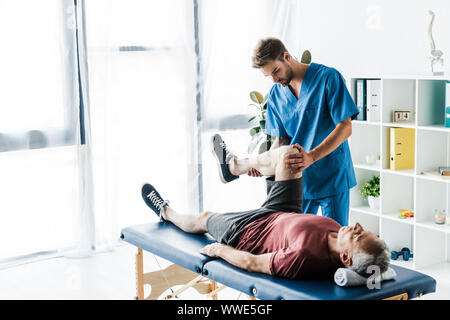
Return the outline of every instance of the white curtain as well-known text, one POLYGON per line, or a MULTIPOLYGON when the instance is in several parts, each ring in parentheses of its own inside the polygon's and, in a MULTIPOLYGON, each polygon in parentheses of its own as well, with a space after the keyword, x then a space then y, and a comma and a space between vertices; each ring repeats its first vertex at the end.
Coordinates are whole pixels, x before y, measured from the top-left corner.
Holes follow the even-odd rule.
POLYGON ((118 243, 121 228, 135 224, 157 221, 156 215, 144 203, 139 192, 143 183, 152 183, 164 197, 169 199, 174 207, 183 212, 193 212, 198 195, 192 199, 192 181, 196 179, 196 163, 192 158, 195 133, 195 87, 196 79, 193 10, 192 2, 181 0, 96 0, 85 2, 86 16, 87 56, 89 74, 94 192, 95 231, 97 248, 109 248, 118 243))
MULTIPOLYGON (((90 183, 85 171, 89 166, 86 143, 80 139, 85 126, 80 119, 82 99, 80 95, 78 53, 74 0, 50 0, 44 1, 22 0, 17 1, 0 0, 0 35, 1 41, 0 60, 0 228, 0 266, 8 266, 34 259, 70 254, 79 256, 89 254, 92 248, 89 238, 87 219, 93 215, 85 196, 89 193, 90 183)), ((88 123, 88 113, 84 119, 88 123)))

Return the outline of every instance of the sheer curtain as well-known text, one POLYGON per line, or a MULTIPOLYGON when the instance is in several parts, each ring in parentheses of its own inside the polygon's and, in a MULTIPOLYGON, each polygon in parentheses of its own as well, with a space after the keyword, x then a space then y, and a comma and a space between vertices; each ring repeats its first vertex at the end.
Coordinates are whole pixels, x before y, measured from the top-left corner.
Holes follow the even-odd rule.
POLYGON ((89 162, 85 155, 86 145, 82 146, 81 134, 84 129, 80 120, 81 104, 78 70, 75 8, 73 0, 52 0, 44 1, 22 0, 18 1, 0 0, 0 36, 2 43, 0 53, 0 139, 0 223, 2 229, 0 236, 0 265, 4 266, 39 258, 90 251, 90 246, 85 243, 88 238, 84 216, 92 215, 86 205, 85 191, 90 188, 84 172, 85 164, 89 162))
POLYGON ((148 182, 157 187, 163 197, 169 199, 174 207, 183 212, 191 212, 198 199, 191 196, 192 182, 196 176, 196 164, 191 157, 195 142, 195 85, 196 81, 195 64, 193 6, 191 2, 182 0, 97 0, 86 2, 87 59, 89 70, 93 172, 95 201, 94 205, 95 217, 96 242, 98 246, 108 248, 114 245, 119 238, 121 228, 135 224, 156 221, 157 217, 143 202, 140 192, 142 184, 148 182))
POLYGON ((202 78, 203 99, 203 129, 202 140, 206 141, 203 146, 204 205, 205 209, 222 212, 257 208, 265 198, 265 185, 261 178, 243 176, 237 181, 224 185, 219 180, 216 165, 209 149, 209 139, 213 133, 220 132, 228 146, 239 156, 247 156, 247 147, 250 142, 249 130, 251 126, 247 121, 251 116, 256 114, 250 105, 249 93, 255 89, 265 95, 272 85, 271 79, 264 77, 260 70, 253 69, 251 65, 251 56, 259 39, 273 36, 281 39, 293 55, 300 59, 303 50, 300 39, 297 33, 300 8, 299 1, 291 0, 249 0, 245 1, 233 0, 202 0, 200 13, 202 78))

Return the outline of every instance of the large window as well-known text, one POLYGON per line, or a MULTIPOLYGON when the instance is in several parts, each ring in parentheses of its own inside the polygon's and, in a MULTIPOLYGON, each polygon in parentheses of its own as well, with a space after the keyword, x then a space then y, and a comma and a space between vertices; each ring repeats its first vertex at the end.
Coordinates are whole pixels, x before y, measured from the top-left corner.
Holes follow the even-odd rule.
POLYGON ((0 60, 0 222, 2 229, 0 236, 0 262, 14 257, 33 254, 39 252, 56 252, 60 249, 74 246, 79 228, 77 217, 79 212, 77 150, 76 144, 79 103, 74 40, 76 35, 73 23, 74 2, 70 0, 48 0, 44 1, 24 0, 0 0, 0 37, 1 41, 0 60))
POLYGON ((76 66, 74 40, 73 15, 73 1, 66 1, 53 0, 41 1, 25 0, 15 1, 1 0, 0 5, 0 37, 2 45, 0 55, 0 152, 5 151, 73 144, 75 130, 74 126, 76 114, 76 105, 78 101, 75 95, 76 74, 74 70, 76 66))

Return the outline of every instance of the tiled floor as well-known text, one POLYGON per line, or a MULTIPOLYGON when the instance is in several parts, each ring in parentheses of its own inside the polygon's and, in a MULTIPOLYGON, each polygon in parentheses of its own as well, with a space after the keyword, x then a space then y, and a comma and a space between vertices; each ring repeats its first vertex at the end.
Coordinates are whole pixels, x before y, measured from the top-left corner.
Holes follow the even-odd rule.
MULTIPOLYGON (((0 270, 0 299, 81 299, 85 300, 96 299, 135 299, 135 260, 136 248, 127 244, 118 246, 114 251, 98 254, 90 258, 80 259, 58 258, 31 263, 0 270)), ((445 265, 428 268, 421 271, 434 277, 438 283, 436 293, 425 295, 422 299, 450 299, 450 262, 445 265)), ((147 272, 168 266, 168 262, 160 258, 156 259, 153 255, 144 252, 144 271, 147 272)), ((219 293, 219 299, 246 299, 247 297, 232 289, 227 288, 219 293)), ((181 299, 204 299, 194 289, 190 289, 178 297, 181 299)))

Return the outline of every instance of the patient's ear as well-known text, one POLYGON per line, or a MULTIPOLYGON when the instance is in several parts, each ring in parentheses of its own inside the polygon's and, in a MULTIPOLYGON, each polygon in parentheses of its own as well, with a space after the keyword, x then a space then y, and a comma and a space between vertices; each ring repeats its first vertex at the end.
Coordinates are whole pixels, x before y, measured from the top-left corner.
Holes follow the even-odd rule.
POLYGON ((347 267, 351 266, 352 264, 352 260, 350 256, 346 253, 341 252, 340 255, 340 259, 344 266, 347 267))

